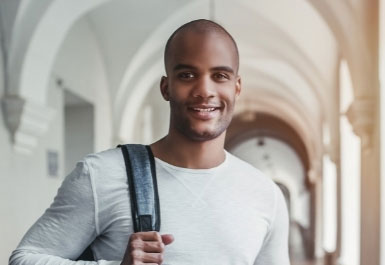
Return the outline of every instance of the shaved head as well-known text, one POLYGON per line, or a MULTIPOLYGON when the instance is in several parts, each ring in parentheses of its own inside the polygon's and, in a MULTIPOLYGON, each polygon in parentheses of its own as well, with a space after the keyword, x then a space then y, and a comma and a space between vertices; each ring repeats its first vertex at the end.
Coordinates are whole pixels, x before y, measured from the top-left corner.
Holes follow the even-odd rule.
POLYGON ((164 55, 164 59, 165 67, 167 74, 169 71, 169 64, 170 58, 173 54, 175 49, 178 49, 178 45, 175 45, 176 39, 182 38, 187 33, 193 33, 200 34, 203 36, 214 34, 219 35, 223 37, 232 43, 233 50, 234 56, 236 63, 236 71, 238 71, 239 65, 239 54, 237 45, 235 41, 231 35, 220 25, 210 20, 202 19, 197 19, 199 20, 194 20, 183 25, 178 28, 174 32, 169 38, 166 44, 164 55))

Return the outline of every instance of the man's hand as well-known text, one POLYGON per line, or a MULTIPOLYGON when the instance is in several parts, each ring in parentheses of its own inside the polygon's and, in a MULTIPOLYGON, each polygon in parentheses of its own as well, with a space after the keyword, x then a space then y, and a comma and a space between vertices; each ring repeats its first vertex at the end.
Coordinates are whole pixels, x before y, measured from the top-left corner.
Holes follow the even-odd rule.
POLYGON ((132 265, 147 264, 158 265, 162 264, 164 256, 165 245, 167 245, 174 241, 174 237, 170 234, 161 235, 155 231, 151 231, 149 232, 140 232, 132 234, 131 236, 121 265, 132 265))

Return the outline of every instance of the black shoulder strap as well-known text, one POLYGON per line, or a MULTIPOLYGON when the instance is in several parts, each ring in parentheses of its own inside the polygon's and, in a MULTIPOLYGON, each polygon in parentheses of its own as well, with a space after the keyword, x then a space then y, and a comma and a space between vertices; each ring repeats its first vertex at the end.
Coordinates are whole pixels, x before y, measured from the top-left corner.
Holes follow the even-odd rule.
MULTIPOLYGON (((150 147, 148 146, 133 144, 129 144, 127 145, 120 145, 124 158, 125 162, 129 188, 130 191, 132 215, 135 232, 146 231, 160 231, 160 210, 154 157, 150 147)), ((91 261, 95 260, 90 246, 88 246, 77 260, 91 261)))
POLYGON ((129 187, 132 215, 135 232, 146 231, 160 231, 160 209, 154 157, 150 147, 148 146, 136 144, 128 144, 126 145, 121 145, 121 147, 125 162, 129 187))

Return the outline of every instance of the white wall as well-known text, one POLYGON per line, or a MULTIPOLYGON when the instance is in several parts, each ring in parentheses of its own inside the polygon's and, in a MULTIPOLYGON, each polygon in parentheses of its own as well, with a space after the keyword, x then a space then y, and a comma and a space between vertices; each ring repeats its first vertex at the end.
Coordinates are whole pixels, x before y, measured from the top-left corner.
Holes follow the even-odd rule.
MULTIPOLYGON (((169 117, 170 113, 169 102, 165 101, 160 93, 159 82, 156 82, 153 86, 147 95, 145 99, 140 108, 142 110, 138 112, 138 115, 135 122, 134 142, 137 142, 145 144, 149 144, 163 137, 167 134, 169 127, 169 117), (151 139, 149 141, 143 138, 145 133, 144 130, 150 126, 144 122, 150 122, 153 131, 151 135, 151 139), (146 115, 143 110, 148 107, 147 111, 151 111, 150 120, 146 120, 144 116, 146 115)), ((159 75, 159 80, 160 82, 161 75, 159 75)))
MULTIPOLYGON (((57 57, 49 87, 47 98, 47 105, 53 108, 56 112, 47 132, 39 141, 38 146, 31 156, 22 155, 14 151, 8 132, 2 118, 0 122, 0 204, 1 221, 0 230, 0 264, 7 264, 11 252, 17 245, 26 231, 51 203, 64 177, 64 155, 63 151, 64 137, 64 106, 63 89, 56 84, 58 76, 64 80, 63 86, 92 103, 95 107, 95 150, 101 150, 111 146, 111 115, 107 80, 103 66, 103 58, 99 51, 98 46, 88 25, 87 21, 81 19, 68 34, 57 57), (59 171, 57 177, 49 177, 47 170, 47 150, 52 150, 58 152, 59 158, 59 171)), ((4 94, 1 81, 0 86, 0 95, 4 94)), ((0 82, 3 78, 0 74, 0 82)))
POLYGON ((18 10, 19 7, 22 1, 20 0, 2 0, 0 3, 0 13, 1 21, 0 21, 2 28, 4 35, 5 41, 7 46, 9 46, 11 40, 12 32, 16 18, 18 10))
POLYGON ((95 106, 95 151, 100 151, 105 149, 111 147, 112 137, 112 129, 111 106, 108 79, 106 75, 104 64, 104 58, 98 43, 86 18, 84 18, 76 23, 68 34, 58 54, 53 71, 54 76, 63 80, 62 87, 95 106))
POLYGON ((65 173, 66 174, 70 173, 73 169, 75 164, 86 155, 94 152, 94 110, 92 105, 88 104, 81 105, 66 105, 64 113, 64 129, 65 133, 64 140, 65 173))
POLYGON ((63 99, 61 90, 52 86, 49 95, 49 105, 57 111, 46 135, 40 139, 38 146, 31 156, 20 155, 14 151, 7 132, 2 119, 0 125, 0 176, 1 180, 0 191, 0 211, 1 215, 0 238, 0 264, 6 264, 10 253, 16 246, 25 232, 50 204, 63 177, 62 148, 62 111, 63 99), (53 178, 48 176, 47 167, 46 154, 47 150, 53 150, 58 152, 60 161, 59 166, 59 177, 53 178))

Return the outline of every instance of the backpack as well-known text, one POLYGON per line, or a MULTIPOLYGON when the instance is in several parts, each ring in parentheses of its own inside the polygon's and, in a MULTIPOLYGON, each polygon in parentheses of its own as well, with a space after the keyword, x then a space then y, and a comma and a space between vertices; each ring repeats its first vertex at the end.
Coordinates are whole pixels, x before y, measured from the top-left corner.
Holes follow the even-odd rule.
MULTIPOLYGON (((160 231, 160 213, 159 196, 158 192, 154 157, 152 152, 150 146, 137 144, 127 144, 125 145, 118 145, 122 151, 125 163, 129 189, 131 206, 131 211, 133 222, 134 232, 160 231)), ((91 261, 95 260, 90 246, 88 246, 77 260, 91 261)))

